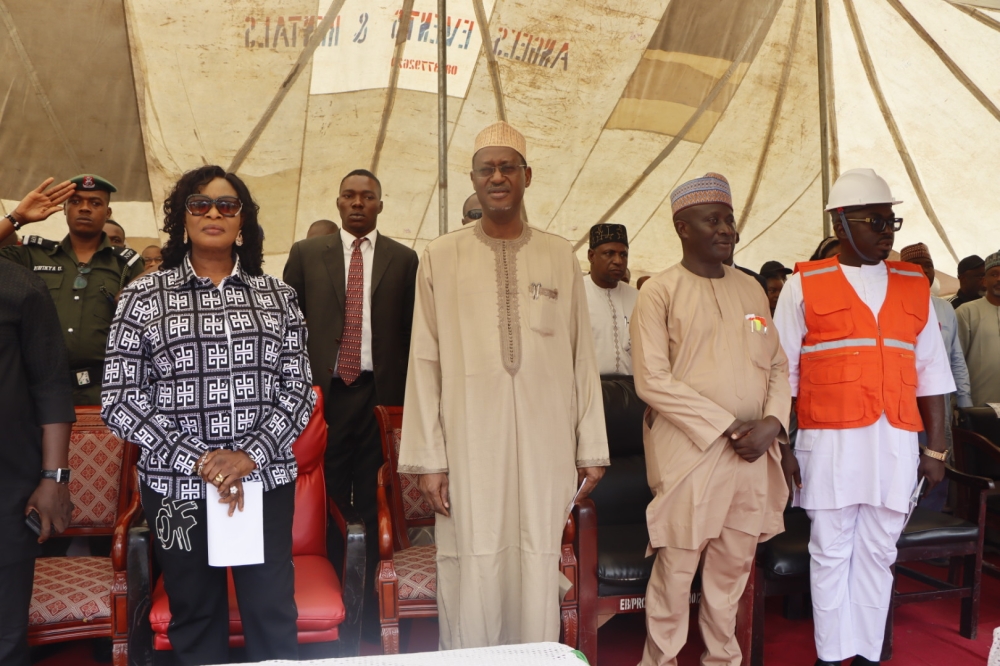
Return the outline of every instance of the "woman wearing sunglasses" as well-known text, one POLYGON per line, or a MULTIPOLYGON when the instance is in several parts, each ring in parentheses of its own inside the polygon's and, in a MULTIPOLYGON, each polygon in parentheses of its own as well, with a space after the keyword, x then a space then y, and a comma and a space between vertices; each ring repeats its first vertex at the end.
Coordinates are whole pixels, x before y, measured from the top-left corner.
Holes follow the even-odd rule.
POLYGON ((232 512, 244 509, 243 480, 263 482, 264 564, 231 567, 249 661, 298 658, 292 553, 292 529, 296 472, 292 445, 309 420, 315 400, 306 350, 306 329, 293 289, 262 271, 262 232, 258 222, 258 208, 242 180, 217 166, 208 166, 183 174, 164 204, 164 231, 169 235, 160 272, 141 277, 124 291, 109 335, 102 417, 115 434, 142 447, 139 466, 143 507, 155 534, 154 551, 161 568, 172 617, 167 633, 175 653, 184 665, 228 662, 229 619, 226 569, 208 565, 205 507, 211 483, 232 512))

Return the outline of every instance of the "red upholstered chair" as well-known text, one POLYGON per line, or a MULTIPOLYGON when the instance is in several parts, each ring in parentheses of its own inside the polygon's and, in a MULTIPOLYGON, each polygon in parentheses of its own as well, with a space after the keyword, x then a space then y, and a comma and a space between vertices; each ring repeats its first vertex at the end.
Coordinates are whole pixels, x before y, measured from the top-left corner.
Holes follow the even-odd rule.
MULTIPOLYGON (((360 636, 360 617, 363 594, 365 562, 364 524, 355 514, 345 518, 333 503, 327 501, 324 474, 324 456, 327 439, 327 425, 323 416, 323 397, 316 388, 317 402, 309 424, 292 447, 298 464, 293 532, 293 559, 295 566, 295 598, 298 614, 299 644, 338 641, 340 654, 345 657, 358 654, 360 636), (335 528, 340 530, 347 545, 343 569, 345 580, 343 586, 327 554, 327 518, 333 519, 335 528)), ((161 577, 153 588, 149 618, 153 634, 153 647, 157 650, 171 650, 167 630, 170 620, 169 604, 161 577)), ((229 578, 230 647, 244 646, 244 638, 231 574, 229 578)))
MULTIPOLYGON (((435 545, 411 545, 409 529, 434 526, 434 512, 417 487, 416 475, 397 473, 403 411, 402 407, 377 406, 375 410, 380 432, 385 463, 379 471, 377 492, 380 560, 377 568, 375 585, 379 603, 383 654, 399 654, 399 619, 437 617, 435 545)), ((581 541, 576 526, 577 508, 568 521, 563 533, 560 569, 573 585, 563 600, 561 610, 561 642, 575 648, 580 647, 578 582, 579 570, 576 545, 581 541)), ((591 663, 595 663, 593 656, 588 654, 591 663)))
POLYGON ((100 419, 100 407, 76 407, 77 420, 72 429, 69 452, 69 463, 72 474, 69 488, 74 508, 70 526, 61 536, 113 536, 111 557, 57 557, 36 559, 33 594, 29 614, 29 644, 39 645, 83 638, 110 637, 113 643, 113 666, 126 666, 128 634, 126 544, 128 531, 139 519, 141 512, 134 471, 139 449, 116 438, 100 419))

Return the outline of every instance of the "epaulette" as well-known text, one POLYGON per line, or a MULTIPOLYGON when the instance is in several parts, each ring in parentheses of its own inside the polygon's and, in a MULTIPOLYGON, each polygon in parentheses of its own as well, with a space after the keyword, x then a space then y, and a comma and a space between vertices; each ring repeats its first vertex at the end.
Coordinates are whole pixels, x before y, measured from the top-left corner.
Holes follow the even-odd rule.
POLYGON ((126 247, 113 247, 113 252, 126 262, 126 266, 130 267, 136 263, 142 256, 134 250, 126 247))
POLYGON ((36 245, 48 250, 53 249, 59 245, 58 242, 35 235, 29 235, 24 238, 22 242, 23 246, 36 245))

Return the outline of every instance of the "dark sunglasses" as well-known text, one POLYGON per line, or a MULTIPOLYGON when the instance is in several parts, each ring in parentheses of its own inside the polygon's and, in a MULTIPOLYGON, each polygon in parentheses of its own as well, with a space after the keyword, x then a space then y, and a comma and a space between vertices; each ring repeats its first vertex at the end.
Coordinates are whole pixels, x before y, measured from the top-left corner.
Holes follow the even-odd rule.
POLYGON ((79 290, 87 287, 89 280, 88 276, 92 270, 92 266, 87 266, 80 264, 82 265, 78 265, 78 274, 75 278, 73 284, 73 290, 79 290))
POLYGON ((204 195, 196 194, 188 195, 185 205, 187 212, 195 216, 202 216, 208 213, 214 205, 220 214, 227 217, 234 217, 239 214, 242 208, 242 203, 237 197, 225 196, 213 199, 204 195))
POLYGON ((875 233, 882 233, 887 227, 891 226, 893 231, 897 232, 901 229, 903 222, 903 218, 897 217, 891 217, 885 218, 877 217, 855 218, 848 218, 844 218, 849 221, 869 224, 875 233))
POLYGON ((465 215, 468 219, 473 220, 478 220, 482 218, 483 214, 481 209, 470 209, 465 215))

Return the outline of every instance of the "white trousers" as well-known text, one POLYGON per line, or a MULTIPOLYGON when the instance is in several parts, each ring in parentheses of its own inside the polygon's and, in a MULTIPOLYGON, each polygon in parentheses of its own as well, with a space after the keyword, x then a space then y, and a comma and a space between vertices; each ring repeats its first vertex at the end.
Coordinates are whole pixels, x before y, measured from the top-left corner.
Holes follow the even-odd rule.
POLYGON ((809 548, 811 559, 810 574, 816 649, 819 659, 836 662, 859 655, 871 661, 880 660, 893 583, 891 568, 897 558, 896 543, 904 527, 905 514, 882 507, 863 504, 856 504, 839 509, 806 511, 812 521, 809 548))

